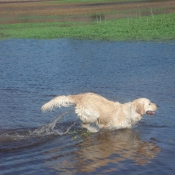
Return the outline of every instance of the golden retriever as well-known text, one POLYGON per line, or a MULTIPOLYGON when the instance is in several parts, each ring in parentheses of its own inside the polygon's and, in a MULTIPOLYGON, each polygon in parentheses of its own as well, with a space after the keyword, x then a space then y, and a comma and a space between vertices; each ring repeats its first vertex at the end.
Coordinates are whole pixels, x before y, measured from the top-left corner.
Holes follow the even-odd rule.
POLYGON ((97 94, 89 92, 86 93, 78 94, 77 95, 59 96, 56 97, 42 106, 41 110, 44 111, 49 110, 53 110, 55 106, 56 107, 68 107, 72 105, 76 106, 75 107, 75 112, 82 122, 82 126, 83 128, 87 128, 90 132, 96 132, 99 130, 98 129, 91 126, 92 122, 93 124, 95 121, 99 128, 111 129, 115 129, 130 128, 143 118, 141 117, 146 114, 150 115, 154 115, 156 110, 157 110, 157 105, 153 103, 151 103, 149 99, 144 98, 140 98, 135 100, 134 101, 122 104, 118 102, 114 102, 107 99, 97 94))

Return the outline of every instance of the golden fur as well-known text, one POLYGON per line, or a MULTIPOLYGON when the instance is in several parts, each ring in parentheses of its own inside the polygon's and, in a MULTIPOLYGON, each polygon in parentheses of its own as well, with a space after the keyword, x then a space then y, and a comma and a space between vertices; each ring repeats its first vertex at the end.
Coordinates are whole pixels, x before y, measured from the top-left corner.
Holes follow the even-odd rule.
POLYGON ((88 92, 88 93, 79 94, 75 95, 61 96, 56 97, 42 106, 42 111, 51 110, 55 107, 67 107, 73 105, 75 106, 75 112, 82 122, 82 127, 86 128, 90 131, 93 132, 97 132, 98 130, 91 127, 90 124, 96 122, 99 127, 100 128, 113 129, 130 128, 140 120, 142 119, 142 116, 146 114, 153 115, 157 109, 157 105, 153 103, 151 103, 149 99, 144 98, 140 98, 135 100, 134 101, 122 104, 118 102, 114 102, 107 99, 97 94, 88 92))

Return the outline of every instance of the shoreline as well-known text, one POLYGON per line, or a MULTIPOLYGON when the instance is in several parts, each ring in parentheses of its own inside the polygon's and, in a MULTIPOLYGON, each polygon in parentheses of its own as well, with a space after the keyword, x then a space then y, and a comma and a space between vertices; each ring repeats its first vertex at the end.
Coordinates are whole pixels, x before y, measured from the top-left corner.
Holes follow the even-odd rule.
POLYGON ((17 38, 38 38, 42 39, 61 38, 71 38, 94 39, 117 40, 168 40, 175 40, 175 21, 174 23, 175 15, 174 10, 172 10, 175 6, 175 1, 168 0, 170 1, 156 3, 152 2, 143 3, 127 2, 123 3, 119 2, 97 3, 93 2, 83 3, 75 3, 67 4, 57 3, 54 1, 34 2, 15 4, 11 3, 11 5, 4 4, 0 4, 0 39, 17 38), (150 4, 156 4, 155 8, 150 8, 150 4))

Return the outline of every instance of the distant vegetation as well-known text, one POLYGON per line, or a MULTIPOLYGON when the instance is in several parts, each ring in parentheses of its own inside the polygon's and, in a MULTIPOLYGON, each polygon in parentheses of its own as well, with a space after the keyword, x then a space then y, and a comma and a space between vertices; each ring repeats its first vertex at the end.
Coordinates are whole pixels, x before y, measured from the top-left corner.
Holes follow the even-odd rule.
POLYGON ((121 41, 128 40, 175 40, 175 13, 170 14, 152 15, 134 18, 126 18, 106 21, 103 15, 101 19, 99 15, 97 20, 90 23, 74 22, 56 22, 34 23, 27 23, 5 24, 0 24, 0 39, 17 38, 37 38, 41 39, 62 38, 77 38, 88 39, 111 40, 123 40, 121 41))
MULTIPOLYGON (((133 0, 55 0, 54 3, 58 3, 56 2, 61 3, 74 3, 78 2, 85 3, 92 3, 90 2, 95 3, 103 3, 106 2, 104 3, 108 2, 110 3, 111 2, 123 2, 121 3, 126 2, 133 2, 133 0)), ((134 0, 134 2, 139 2, 142 0, 134 0)), ((53 3, 53 1, 50 1, 50 3, 53 3)))

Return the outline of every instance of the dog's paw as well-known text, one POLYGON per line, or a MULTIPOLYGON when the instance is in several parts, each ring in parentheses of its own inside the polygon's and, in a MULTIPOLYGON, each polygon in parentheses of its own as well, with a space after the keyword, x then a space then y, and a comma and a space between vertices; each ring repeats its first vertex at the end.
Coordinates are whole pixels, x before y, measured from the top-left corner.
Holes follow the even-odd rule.
POLYGON ((97 128, 92 126, 88 126, 90 127, 87 127, 88 131, 94 133, 98 132, 100 130, 97 128))

